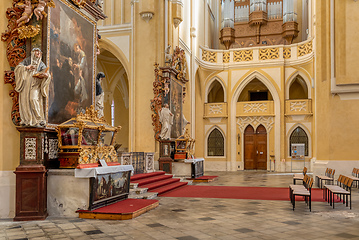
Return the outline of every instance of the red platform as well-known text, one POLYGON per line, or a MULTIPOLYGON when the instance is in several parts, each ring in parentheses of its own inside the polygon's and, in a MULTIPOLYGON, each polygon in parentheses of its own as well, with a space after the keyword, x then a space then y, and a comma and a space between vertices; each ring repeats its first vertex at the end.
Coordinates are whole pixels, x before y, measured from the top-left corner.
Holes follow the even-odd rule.
POLYGON ((92 219, 120 220, 126 220, 134 218, 138 216, 155 208, 159 205, 159 201, 151 199, 128 199, 103 207, 102 207, 92 211, 86 210, 81 210, 75 211, 79 214, 79 218, 92 219))

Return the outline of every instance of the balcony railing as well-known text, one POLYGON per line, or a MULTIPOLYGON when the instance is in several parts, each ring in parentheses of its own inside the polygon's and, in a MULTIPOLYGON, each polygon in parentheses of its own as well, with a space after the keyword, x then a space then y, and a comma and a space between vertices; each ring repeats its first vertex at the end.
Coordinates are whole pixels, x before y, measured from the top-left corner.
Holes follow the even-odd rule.
POLYGON ((299 99, 297 100, 286 100, 286 115, 311 115, 312 113, 312 103, 311 99, 305 99, 301 100, 299 99))
POLYGON ((249 102, 237 102, 237 108, 236 110, 237 116, 273 116, 274 114, 274 102, 272 101, 251 101, 249 102))
POLYGON ((297 44, 287 45, 277 45, 262 47, 240 48, 236 49, 224 50, 218 50, 210 49, 200 46, 200 54, 202 62, 207 63, 214 65, 233 64, 246 64, 265 63, 269 61, 294 61, 303 59, 313 52, 313 40, 311 39, 297 44))
POLYGON ((228 113, 227 112, 227 103, 205 103, 205 112, 204 116, 207 118, 212 117, 227 117, 228 113))

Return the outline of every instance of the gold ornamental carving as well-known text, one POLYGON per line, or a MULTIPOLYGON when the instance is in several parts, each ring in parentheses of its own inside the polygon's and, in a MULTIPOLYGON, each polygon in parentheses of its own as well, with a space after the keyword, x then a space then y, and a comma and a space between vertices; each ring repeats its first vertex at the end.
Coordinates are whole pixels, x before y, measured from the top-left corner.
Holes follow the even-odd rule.
POLYGON ((286 59, 290 59, 291 57, 291 48, 283 48, 283 58, 286 59))
POLYGON ((267 48, 263 49, 260 49, 259 52, 259 59, 262 60, 270 60, 279 59, 279 48, 267 48))
POLYGON ((313 44, 312 46, 312 41, 309 42, 298 46, 298 57, 301 57, 308 54, 312 52, 313 44))
POLYGON ((22 26, 17 29, 17 30, 19 34, 19 38, 22 39, 31 38, 37 36, 40 31, 40 27, 39 25, 33 26, 34 25, 30 25, 26 26, 22 26))
POLYGON ((98 112, 92 104, 88 109, 87 107, 85 113, 81 113, 77 115, 76 119, 80 122, 81 121, 87 120, 95 122, 106 123, 104 117, 99 118, 98 116, 98 112))
POLYGON ((223 63, 229 63, 230 61, 230 52, 224 52, 223 55, 223 63))
POLYGON ((238 50, 240 51, 235 51, 233 52, 234 56, 234 62, 251 61, 253 60, 253 50, 238 50))
POLYGON ((202 53, 202 60, 207 62, 216 63, 217 63, 217 54, 216 52, 206 51, 208 50, 203 50, 202 53))

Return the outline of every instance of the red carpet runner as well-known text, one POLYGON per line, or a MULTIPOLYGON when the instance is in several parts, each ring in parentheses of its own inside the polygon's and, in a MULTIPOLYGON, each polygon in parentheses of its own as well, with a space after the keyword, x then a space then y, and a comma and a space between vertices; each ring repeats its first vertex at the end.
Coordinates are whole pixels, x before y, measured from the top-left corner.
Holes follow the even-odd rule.
MULTIPOLYGON (((239 199, 266 200, 276 200, 289 201, 289 188, 260 187, 250 187, 228 186, 204 186, 188 185, 174 191, 165 193, 159 196, 162 197, 181 197, 204 198, 216 198, 239 199)), ((322 189, 312 189, 312 201, 324 202, 322 189)), ((295 199, 301 200, 303 198, 299 197, 295 199)))

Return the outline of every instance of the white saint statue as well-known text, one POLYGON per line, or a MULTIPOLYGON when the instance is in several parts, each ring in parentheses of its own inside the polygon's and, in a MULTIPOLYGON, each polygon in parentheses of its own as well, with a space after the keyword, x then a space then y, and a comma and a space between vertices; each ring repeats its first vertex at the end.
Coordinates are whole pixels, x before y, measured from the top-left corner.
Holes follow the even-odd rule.
POLYGON ((15 78, 16 86, 15 90, 19 93, 19 108, 21 121, 19 125, 28 126, 41 127, 46 125, 46 120, 44 110, 44 101, 48 96, 49 85, 51 78, 50 74, 47 73, 48 68, 46 66, 41 60, 42 54, 41 50, 38 48, 34 48, 31 52, 31 56, 23 60, 20 64, 16 66, 15 71, 15 78))
POLYGON ((166 103, 159 113, 159 121, 161 122, 162 126, 160 136, 161 139, 165 140, 169 140, 171 135, 171 128, 173 124, 173 115, 170 110, 169 107, 170 106, 166 103))
POLYGON ((99 111, 98 112, 98 118, 100 118, 104 116, 104 111, 103 113, 104 107, 104 93, 102 89, 101 82, 105 79, 105 75, 103 72, 99 72, 96 77, 96 96, 95 101, 96 99, 95 106, 95 110, 99 111))
POLYGON ((184 135, 186 131, 186 128, 187 124, 190 124, 189 120, 188 122, 184 115, 183 113, 182 115, 182 135, 184 135))

